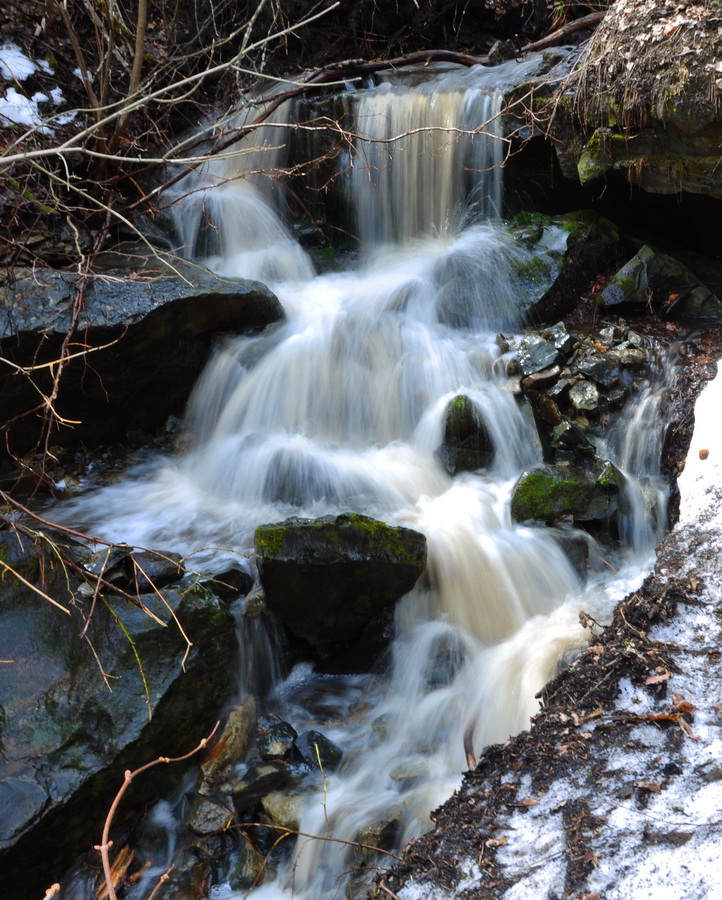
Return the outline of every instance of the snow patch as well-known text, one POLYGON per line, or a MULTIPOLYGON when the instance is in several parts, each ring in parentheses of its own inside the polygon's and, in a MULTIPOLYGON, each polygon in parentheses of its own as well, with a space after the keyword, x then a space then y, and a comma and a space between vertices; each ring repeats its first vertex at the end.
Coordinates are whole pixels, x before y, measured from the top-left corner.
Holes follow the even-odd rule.
POLYGON ((13 42, 7 40, 0 48, 0 76, 6 80, 24 81, 37 70, 36 64, 26 56, 24 52, 13 42))

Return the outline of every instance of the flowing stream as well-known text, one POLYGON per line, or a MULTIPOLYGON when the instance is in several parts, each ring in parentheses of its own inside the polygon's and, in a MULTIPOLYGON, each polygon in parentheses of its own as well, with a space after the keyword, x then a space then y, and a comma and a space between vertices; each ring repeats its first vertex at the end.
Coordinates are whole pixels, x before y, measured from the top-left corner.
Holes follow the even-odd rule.
MULTIPOLYGON (((359 132, 343 161, 345 194, 363 250, 352 271, 319 275, 278 214, 264 184, 283 143, 270 127, 243 156, 210 164, 180 184, 175 212, 180 237, 191 255, 222 274, 260 278, 270 283, 287 311, 287 322, 267 334, 226 339, 196 386, 187 413, 188 445, 182 455, 72 503, 64 515, 109 539, 183 553, 198 570, 216 571, 251 554, 255 526, 297 515, 309 517, 355 511, 422 531, 428 539, 428 578, 398 604, 391 655, 382 674, 344 679, 317 675, 310 664, 299 665, 284 679, 267 633, 245 634, 242 664, 246 683, 260 665, 276 711, 299 731, 315 726, 344 749, 344 766, 306 799, 300 829, 306 837, 252 897, 310 900, 363 895, 363 876, 352 872, 358 861, 348 844, 371 834, 374 823, 394 823, 397 846, 430 827, 429 812, 453 792, 465 767, 463 735, 470 727, 476 752, 524 728, 537 708, 536 693, 588 636, 578 621, 581 609, 602 620, 645 572, 663 520, 664 490, 657 484, 662 428, 656 405, 664 384, 650 385, 630 414, 636 421, 610 436, 606 453, 631 475, 639 502, 630 507, 626 551, 582 583, 551 530, 513 525, 509 511, 510 489, 524 468, 542 459, 532 418, 508 390, 495 335, 520 329, 512 271, 521 251, 495 222, 502 205, 501 163, 505 146, 498 121, 499 97, 480 74, 441 74, 432 82, 349 92, 344 102, 359 132), (437 457, 445 406, 459 392, 470 396, 481 410, 496 451, 489 470, 450 477, 437 457), (265 140, 270 156, 258 163, 265 140)), ((247 896, 225 884, 222 873, 211 894, 217 900, 247 896)))

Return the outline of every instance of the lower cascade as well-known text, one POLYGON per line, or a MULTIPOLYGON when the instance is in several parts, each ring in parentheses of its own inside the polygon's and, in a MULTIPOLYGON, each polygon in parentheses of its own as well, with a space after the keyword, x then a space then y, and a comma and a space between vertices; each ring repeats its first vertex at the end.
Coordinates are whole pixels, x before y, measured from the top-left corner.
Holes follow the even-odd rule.
MULTIPOLYGON (((258 184, 221 169, 195 172, 192 190, 179 190, 174 214, 185 251, 222 275, 267 279, 288 315, 283 325, 256 336, 225 337, 196 386, 186 413, 184 451, 116 484, 79 496, 56 511, 63 520, 106 539, 183 554, 189 569, 207 573, 253 568, 254 533, 261 524, 355 513, 419 532, 427 539, 427 562, 423 576, 395 608, 392 642, 372 673, 339 676, 303 660, 286 669, 279 626, 267 617, 240 616, 239 703, 253 693, 258 711, 272 713, 301 733, 316 730, 344 753, 338 769, 306 766, 299 781, 295 840, 271 853, 263 884, 238 886, 238 858, 219 863, 210 896, 217 900, 247 897, 306 900, 363 895, 377 868, 389 864, 391 850, 431 827, 430 812, 452 793, 470 762, 467 756, 526 727, 539 704, 535 695, 588 638, 579 611, 602 620, 644 574, 665 523, 666 491, 659 478, 663 421, 658 408, 667 385, 664 370, 647 384, 597 452, 623 473, 622 549, 613 552, 579 529, 512 521, 511 493, 520 475, 547 460, 530 407, 509 390, 509 347, 518 346, 523 326, 518 273, 530 257, 500 221, 502 136, 494 131, 496 99, 492 88, 467 76, 450 89, 448 72, 436 82, 348 94, 345 103, 356 111, 358 136, 348 162, 362 253, 349 270, 315 275, 313 265, 258 184), (450 406, 461 396, 469 398, 486 439, 484 464, 455 470, 442 451, 450 406), (381 139, 425 127, 431 135, 384 145, 388 168, 380 158, 381 139), (583 546, 589 564, 583 577, 568 550, 569 542, 583 546), (213 245, 198 236, 204 221, 213 223, 213 245), (483 123, 482 138, 467 134, 483 123)), ((156 830, 167 835, 160 848, 146 848, 156 874, 167 869, 177 842, 184 796, 165 800, 152 814, 156 830)), ((147 877, 126 895, 139 900, 153 889, 147 877)), ((266 828, 266 849, 278 840, 266 828)))

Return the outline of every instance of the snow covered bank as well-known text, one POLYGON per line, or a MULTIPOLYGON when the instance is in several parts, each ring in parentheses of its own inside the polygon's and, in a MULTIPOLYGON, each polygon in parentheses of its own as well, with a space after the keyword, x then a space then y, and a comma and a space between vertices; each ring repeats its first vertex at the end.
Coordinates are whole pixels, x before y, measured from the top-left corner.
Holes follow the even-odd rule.
POLYGON ((722 812, 722 502, 722 379, 721 375, 709 384, 697 402, 694 436, 679 484, 681 495, 680 521, 660 547, 656 568, 640 589, 620 604, 611 625, 593 639, 588 651, 544 690, 542 710, 530 731, 486 752, 458 793, 436 814, 437 828, 408 847, 400 864, 378 884, 378 897, 395 894, 401 900, 472 898, 515 900, 643 900, 708 900, 722 896, 719 835, 722 812))

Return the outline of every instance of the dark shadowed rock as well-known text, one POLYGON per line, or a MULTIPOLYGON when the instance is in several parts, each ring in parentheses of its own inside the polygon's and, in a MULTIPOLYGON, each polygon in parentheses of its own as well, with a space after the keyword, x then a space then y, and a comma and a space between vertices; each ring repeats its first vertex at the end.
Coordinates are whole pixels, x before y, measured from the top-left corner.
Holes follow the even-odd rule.
MULTIPOLYGON (((33 368, 31 382, 27 375, 7 367, 0 374, 0 400, 4 422, 37 406, 39 390, 51 393, 53 368, 47 365, 58 358, 67 332, 72 331, 71 354, 92 347, 93 353, 77 356, 65 366, 55 409, 60 416, 77 424, 53 434, 53 443, 83 442, 95 444, 124 438, 128 431, 153 431, 163 424, 169 414, 181 412, 194 383, 208 357, 215 337, 222 331, 255 331, 284 318, 280 301, 261 283, 220 278, 202 268, 173 260, 172 269, 148 261, 129 275, 111 270, 93 276, 84 284, 82 304, 75 323, 72 317, 73 302, 81 285, 78 274, 48 270, 18 273, 13 282, 0 286, 0 354, 14 366, 33 368)), ((11 445, 14 452, 24 452, 36 443, 42 421, 36 414, 18 420, 12 425, 11 445)))
POLYGON ((462 471, 473 471, 491 466, 494 458, 494 446, 488 430, 478 409, 471 399, 465 395, 459 395, 448 402, 444 415, 444 443, 436 452, 449 474, 453 475, 462 471))
MULTIPOLYGON (((0 584, 0 659, 11 661, 0 666, 0 705, 6 712, 0 735, 0 866, 3 872, 3 896, 17 900, 36 895, 62 874, 72 856, 97 842, 107 810, 122 781, 122 773, 162 756, 180 756, 194 747, 209 729, 209 716, 230 697, 234 675, 226 662, 235 651, 233 619, 208 592, 161 590, 162 598, 152 593, 142 598, 153 617, 127 600, 110 595, 93 602, 93 589, 76 581, 47 544, 19 538, 12 532, 0 532, 0 559, 70 611, 65 613, 8 572, 0 584), (189 649, 174 617, 193 644, 189 649), (88 642, 81 637, 89 615, 88 642)), ((140 805, 160 795, 182 776, 184 767, 158 766, 152 778, 134 781, 133 796, 140 805)))
POLYGON ((423 535, 406 528, 393 527, 362 515, 348 514, 317 519, 293 518, 281 523, 261 526, 256 530, 256 549, 260 577, 269 608, 297 636, 307 641, 324 659, 332 648, 342 646, 360 635, 364 627, 382 610, 411 590, 424 568, 426 559, 426 541, 423 535))
MULTIPOLYGON (((591 211, 579 211, 556 217, 535 213, 523 213, 514 218, 511 227, 511 234, 533 254, 516 265, 516 277, 520 290, 526 322, 532 326, 557 320, 572 310, 598 273, 620 254, 621 246, 618 231, 614 225, 591 211)), ((561 352, 566 352, 567 348, 563 334, 550 334, 550 343, 561 352)))
POLYGON ((655 250, 645 244, 636 255, 619 270, 602 292, 601 299, 607 308, 650 308, 664 316, 677 318, 722 320, 722 303, 709 287, 682 263, 673 257, 655 250))

